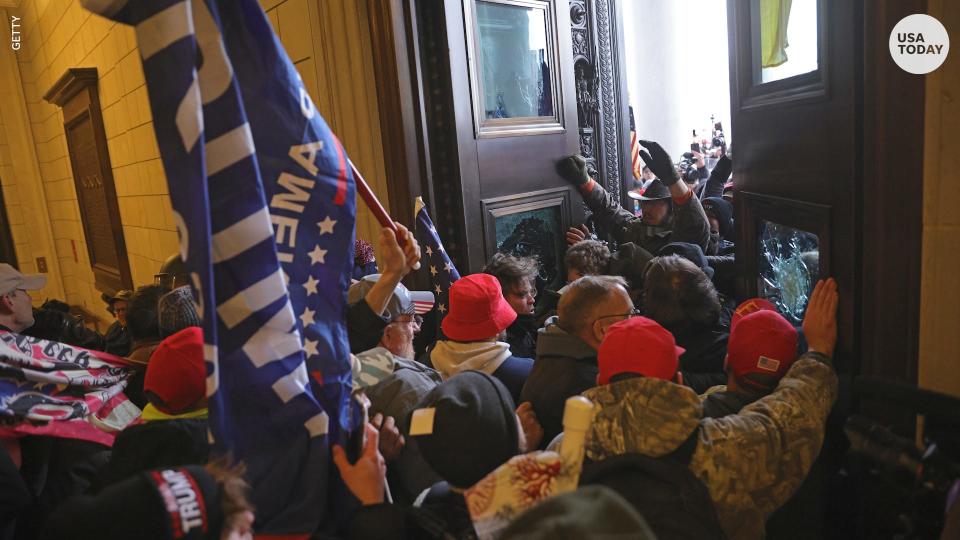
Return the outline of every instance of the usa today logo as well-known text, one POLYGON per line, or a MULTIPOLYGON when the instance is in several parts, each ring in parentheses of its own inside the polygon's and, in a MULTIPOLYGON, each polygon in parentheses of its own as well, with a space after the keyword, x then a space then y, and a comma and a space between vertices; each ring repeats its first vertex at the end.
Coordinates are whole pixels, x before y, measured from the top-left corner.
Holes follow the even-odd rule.
POLYGON ((891 32, 889 40, 889 48, 891 56, 898 66, 905 71, 915 74, 927 74, 939 68, 945 60, 949 51, 949 36, 944 26, 935 18, 925 14, 913 14, 904 18, 897 23, 891 32))

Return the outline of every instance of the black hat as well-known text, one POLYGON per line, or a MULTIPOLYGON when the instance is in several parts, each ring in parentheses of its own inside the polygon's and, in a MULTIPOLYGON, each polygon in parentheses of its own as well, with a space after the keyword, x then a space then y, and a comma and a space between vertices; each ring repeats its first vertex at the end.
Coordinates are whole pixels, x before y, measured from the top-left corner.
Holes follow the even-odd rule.
POLYGON ((662 182, 659 178, 655 178, 645 183, 641 191, 642 194, 638 194, 634 191, 627 192, 631 198, 643 201, 658 200, 667 199, 671 198, 671 194, 669 190, 662 182))
POLYGON ((65 537, 82 538, 91 537, 84 533, 96 530, 95 537, 101 540, 123 539, 162 540, 173 538, 190 540, 219 539, 223 522, 221 503, 221 488, 214 478, 201 466, 189 466, 144 472, 111 485, 94 496, 84 496, 72 499, 57 509, 47 521, 45 532, 51 537, 64 533, 65 537), (95 508, 98 512, 90 513, 89 508, 95 508))
POLYGON ((452 486, 460 488, 469 488, 519 452, 519 436, 513 400, 507 388, 496 378, 478 371, 465 371, 455 375, 432 390, 411 414, 409 435, 414 438, 422 456, 434 471, 452 486))
POLYGON ((666 245, 659 250, 657 256, 678 255, 690 261, 698 267, 712 280, 714 273, 714 269, 710 267, 701 247, 695 244, 680 242, 674 242, 666 245))
POLYGON ((711 197, 705 199, 701 202, 705 212, 711 213, 717 220, 719 224, 719 232, 722 237, 728 240, 732 240, 733 230, 733 214, 734 210, 731 202, 725 199, 718 197, 711 197))
POLYGON ((551 498, 531 508, 513 520, 500 537, 504 540, 533 540, 558 538, 651 540, 656 538, 646 521, 629 502, 610 488, 600 485, 582 486, 574 491, 551 498))
POLYGON ((105 293, 101 293, 101 299, 108 304, 107 310, 112 314, 114 311, 114 303, 118 301, 130 301, 134 294, 132 290, 123 289, 118 291, 112 295, 105 293))

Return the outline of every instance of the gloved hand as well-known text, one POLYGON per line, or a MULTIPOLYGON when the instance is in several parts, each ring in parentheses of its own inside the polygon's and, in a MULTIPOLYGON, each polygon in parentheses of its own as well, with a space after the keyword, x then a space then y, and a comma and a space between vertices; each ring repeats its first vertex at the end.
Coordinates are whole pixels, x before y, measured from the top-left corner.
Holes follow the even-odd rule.
POLYGON ((648 151, 639 150, 639 155, 650 169, 661 181, 664 185, 668 187, 679 181, 680 178, 669 155, 665 151, 658 143, 644 140, 638 140, 639 144, 648 151))
POLYGON ((556 162, 556 170, 562 177, 575 186, 580 187, 587 183, 590 179, 587 167, 586 161, 581 155, 571 155, 556 162))
POLYGON ((723 155, 717 162, 710 176, 716 175, 718 177, 720 182, 725 183, 732 171, 732 160, 727 155, 723 155))

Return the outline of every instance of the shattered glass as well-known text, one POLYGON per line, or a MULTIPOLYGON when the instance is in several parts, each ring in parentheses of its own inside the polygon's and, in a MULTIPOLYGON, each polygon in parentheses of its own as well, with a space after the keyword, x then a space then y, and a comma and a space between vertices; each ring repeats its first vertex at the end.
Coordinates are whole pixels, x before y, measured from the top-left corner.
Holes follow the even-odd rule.
POLYGON ((762 221, 760 229, 759 272, 759 286, 760 296, 774 303, 783 315, 794 324, 801 324, 811 292, 819 277, 819 237, 809 232, 768 221, 762 221))

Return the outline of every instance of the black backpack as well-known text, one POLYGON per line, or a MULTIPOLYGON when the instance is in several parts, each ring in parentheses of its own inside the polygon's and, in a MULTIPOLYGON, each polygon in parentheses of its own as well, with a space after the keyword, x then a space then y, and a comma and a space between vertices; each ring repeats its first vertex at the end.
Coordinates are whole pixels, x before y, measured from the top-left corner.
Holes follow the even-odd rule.
POLYGON ((614 490, 632 504, 637 511, 641 513, 658 538, 674 540, 721 540, 726 538, 718 519, 707 488, 689 469, 689 464, 697 445, 699 425, 683 444, 671 453, 659 458, 654 458, 636 453, 614 456, 601 461, 585 461, 580 480, 580 485, 597 484, 606 486, 614 490))

